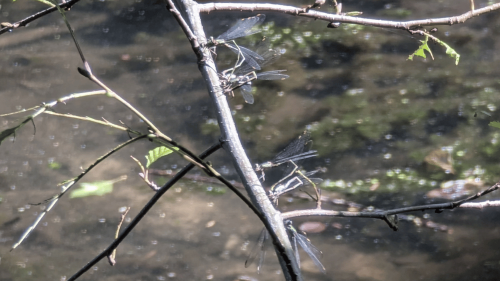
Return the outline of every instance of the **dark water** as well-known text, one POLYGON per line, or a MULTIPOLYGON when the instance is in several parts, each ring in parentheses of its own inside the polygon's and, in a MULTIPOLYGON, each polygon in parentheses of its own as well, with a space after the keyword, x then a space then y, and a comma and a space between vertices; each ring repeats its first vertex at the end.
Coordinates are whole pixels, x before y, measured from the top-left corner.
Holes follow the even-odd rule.
MULTIPOLYGON (((500 132, 487 124, 498 119, 499 91, 497 18, 495 13, 470 20, 465 25, 440 27, 436 35, 462 55, 458 67, 439 45, 430 44, 435 60, 418 58, 408 62, 407 57, 418 48, 418 38, 408 37, 406 32, 344 25, 337 29, 326 29, 323 22, 268 13, 264 33, 283 53, 282 58, 269 69, 287 69, 291 78, 284 81, 256 81, 255 105, 247 105, 237 91, 230 101, 242 140, 252 162, 268 160, 304 129, 309 129, 320 157, 304 162, 304 169, 325 168, 323 195, 385 209, 446 200, 426 195, 446 182, 470 179, 480 188, 495 183, 499 179, 500 132), (433 154, 439 161, 429 161, 433 154)), ((143 142, 122 150, 91 172, 81 181, 89 183, 128 176, 128 180, 115 183, 112 194, 79 198, 64 197, 19 248, 9 253, 10 248, 41 211, 41 206, 30 206, 60 192, 57 184, 78 174, 94 160, 128 138, 125 133, 79 120, 43 115, 35 119, 36 132, 30 123, 0 145, 0 280, 65 280, 112 242, 122 207, 131 206, 129 217, 133 217, 153 194, 136 175, 140 171, 130 155, 142 161, 153 143, 143 142)), ((161 6, 137 1, 84 1, 75 6, 68 15, 85 54, 98 77, 149 117, 168 135, 196 152, 200 152, 218 140, 216 117, 197 68, 195 57, 172 17, 161 6)), ((185 181, 173 187, 119 248, 116 267, 111 267, 103 260, 81 280, 282 280, 282 275, 274 253, 269 253, 260 275, 253 267, 245 268, 244 263, 262 227, 252 213, 230 192, 224 193, 215 185, 185 181)), ((492 208, 483 210, 457 210, 440 214, 413 213, 423 225, 403 221, 397 233, 381 222, 363 219, 309 219, 327 225, 322 233, 307 235, 323 253, 322 261, 327 270, 326 276, 319 273, 305 253, 301 253, 302 269, 306 280, 496 280, 499 272, 497 211, 492 208), (438 231, 430 222, 444 226, 438 231)), ((73 93, 99 89, 75 70, 82 64, 60 16, 54 13, 13 32, 0 36, 0 113, 14 112, 73 93)), ((409 1, 344 1, 344 11, 362 10, 367 17, 400 20, 456 15, 468 11, 469 1, 420 3, 409 1)), ((57 106, 56 112, 101 118, 145 131, 143 122, 110 97, 94 96, 71 101, 57 106)), ((252 15, 248 13, 212 13, 204 16, 207 35, 220 35, 239 18, 252 15)), ((2 21, 14 22, 43 8, 43 3, 3 2, 0 11, 2 21)), ((210 158, 214 167, 231 179, 238 180, 228 157, 221 151, 210 158)), ((279 204, 283 211, 314 207, 310 201, 290 197, 279 204)), ((175 155, 154 164, 155 168, 176 170, 186 164, 175 155)), ((234 54, 219 47, 218 67, 223 70, 234 64, 234 54)), ((15 126, 26 114, 0 118, 2 130, 15 126)), ((242 44, 252 46, 260 37, 241 39, 242 44)), ((343 206, 324 203, 324 209, 346 210, 343 206)), ((269 173, 268 182, 278 179, 278 173, 269 173)), ((478 8, 487 2, 475 2, 478 8)), ((295 220, 297 226, 306 220, 295 220)))

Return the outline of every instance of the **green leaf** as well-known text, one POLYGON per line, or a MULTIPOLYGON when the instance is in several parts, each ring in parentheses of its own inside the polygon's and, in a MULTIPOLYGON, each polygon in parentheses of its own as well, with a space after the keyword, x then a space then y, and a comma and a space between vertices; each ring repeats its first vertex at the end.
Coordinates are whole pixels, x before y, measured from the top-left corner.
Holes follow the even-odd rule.
MULTIPOLYGON (((166 156, 172 153, 174 151, 164 146, 161 146, 149 151, 148 153, 149 154, 145 156, 147 160, 146 168, 148 168, 161 157, 166 156)), ((175 150, 180 150, 177 148, 175 148, 175 150)))
POLYGON ((498 128, 500 129, 500 122, 496 121, 492 121, 494 122, 490 122, 489 125, 489 126, 493 127, 498 128))
POLYGON ((55 5, 49 1, 45 0, 36 0, 47 5, 51 7, 55 7, 55 5))
POLYGON ((419 41, 422 43, 416 51, 407 58, 412 61, 414 56, 419 56, 425 58, 426 58, 426 56, 425 51, 429 52, 430 56, 431 54, 432 59, 434 59, 432 52, 427 43, 428 43, 428 36, 425 36, 425 40, 423 41, 419 41))
POLYGON ((48 167, 51 169, 56 170, 61 168, 63 166, 60 163, 56 162, 51 162, 53 163, 49 163, 48 167))
POLYGON ((448 54, 451 58, 455 57, 455 64, 458 65, 460 57, 460 55, 452 48, 448 45, 446 43, 442 42, 441 46, 442 45, 446 47, 446 54, 448 54))
POLYGON ((101 196, 112 192, 113 188, 113 184, 117 181, 113 180, 108 180, 110 181, 101 181, 90 183, 80 183, 80 187, 72 191, 69 196, 71 198, 75 198, 91 196, 101 196))
MULTIPOLYGON (((455 64, 458 65, 460 57, 460 55, 452 48, 447 44, 434 36, 432 36, 432 39, 435 42, 446 48, 446 54, 453 58, 455 58, 455 64)), ((408 59, 412 60, 414 55, 420 56, 425 58, 425 54, 424 50, 427 50, 431 55, 432 57, 432 53, 430 49, 427 44, 429 36, 431 36, 432 35, 426 35, 425 41, 420 41, 423 43, 422 44, 419 48, 414 54, 410 55, 408 59)))

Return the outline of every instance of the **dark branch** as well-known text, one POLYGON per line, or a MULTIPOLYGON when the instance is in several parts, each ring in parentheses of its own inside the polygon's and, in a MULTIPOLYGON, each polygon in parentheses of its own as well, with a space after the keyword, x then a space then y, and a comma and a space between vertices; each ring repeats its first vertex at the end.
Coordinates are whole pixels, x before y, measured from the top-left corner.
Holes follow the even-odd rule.
MULTIPOLYGON (((173 178, 169 181, 159 190, 155 194, 139 213, 132 221, 124 230, 115 241, 108 246, 108 247, 76 273, 68 279, 68 281, 75 280, 91 268, 98 262, 112 253, 117 247, 128 235, 133 229, 156 203, 160 198, 164 194, 178 181, 188 172, 196 166, 191 163, 186 166, 173 178)), ((217 144, 212 146, 201 154, 199 158, 205 158, 216 151, 221 148, 221 144, 217 144)))
POLYGON ((500 188, 500 182, 498 182, 487 189, 466 198, 459 200, 445 203, 416 206, 395 209, 383 211, 367 212, 359 212, 337 211, 317 209, 299 210, 288 212, 282 214, 283 219, 288 219, 297 217, 314 216, 352 217, 357 218, 372 218, 381 219, 387 222, 392 229, 397 230, 397 221, 393 216, 399 214, 418 211, 435 210, 436 213, 440 213, 444 210, 448 209, 449 210, 454 209, 465 203, 476 199, 492 192, 500 188))
MULTIPOLYGON (((7 26, 2 25, 2 27, 0 30, 0 34, 2 34, 6 32, 10 32, 19 27, 23 27, 27 25, 29 23, 37 19, 42 17, 55 11, 57 11, 57 7, 53 7, 46 9, 30 16, 26 18, 14 23, 7 26)), ((59 4, 60 7, 66 10, 68 10, 75 4, 81 0, 70 0, 66 2, 59 4)))
POLYGON ((202 51, 200 49, 200 45, 197 38, 194 34, 189 26, 175 6, 172 0, 164 0, 167 4, 167 9, 172 13, 174 17, 177 21, 179 25, 183 30, 192 46, 193 50, 197 56, 200 61, 205 59, 202 51))

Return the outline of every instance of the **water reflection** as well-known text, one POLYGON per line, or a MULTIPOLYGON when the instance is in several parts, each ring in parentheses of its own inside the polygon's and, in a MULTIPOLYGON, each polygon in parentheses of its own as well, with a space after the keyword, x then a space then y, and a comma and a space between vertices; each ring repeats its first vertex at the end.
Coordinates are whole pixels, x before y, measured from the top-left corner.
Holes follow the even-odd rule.
MULTIPOLYGON (((488 185, 498 180, 499 132, 486 124, 498 119, 498 75, 495 63, 495 22, 487 18, 475 18, 476 25, 440 28, 441 36, 463 55, 458 66, 439 49, 432 46, 436 60, 405 60, 419 46, 417 41, 371 28, 344 24, 337 30, 325 30, 324 24, 300 18, 274 15, 263 26, 272 42, 286 51, 277 68, 288 69, 290 80, 259 83, 254 106, 245 105, 241 96, 230 99, 242 139, 253 161, 268 159, 306 127, 313 131, 314 147, 324 156, 306 168, 326 166, 324 195, 378 208, 439 202, 462 195, 461 191, 476 192, 478 185, 488 185)), ((173 19, 155 7, 139 2, 130 4, 111 2, 83 3, 73 9, 97 9, 90 23, 73 18, 89 60, 103 80, 146 113, 169 135, 200 151, 220 137, 216 118, 191 51, 173 19)), ((303 270, 307 280, 405 280, 410 276, 421 279, 451 280, 492 279, 498 276, 497 216, 494 210, 457 210, 440 214, 412 214, 396 234, 382 223, 365 220, 345 219, 317 220, 326 230, 308 236, 324 254, 327 276, 322 276, 304 260, 303 270)), ((118 250, 118 266, 111 268, 101 264, 84 278, 91 279, 114 278, 126 274, 129 279, 145 278, 194 280, 209 279, 275 280, 282 277, 275 257, 271 252, 261 275, 243 266, 250 247, 243 246, 258 236, 261 225, 232 195, 216 186, 187 181, 172 190, 118 250)), ((129 181, 111 194, 77 199, 64 198, 21 248, 1 258, 0 279, 32 280, 36 275, 60 280, 74 272, 113 240, 121 206, 132 206, 132 217, 149 198, 152 192, 141 183, 129 154, 140 157, 153 147, 147 143, 140 144, 113 158, 89 177, 89 181, 109 180, 129 170, 129 181)), ((50 117, 36 120, 37 132, 22 130, 0 146, 2 157, 0 196, 0 246, 4 254, 41 210, 26 204, 40 201, 58 192, 57 183, 79 174, 85 166, 129 136, 93 125, 50 117), (40 165, 29 166, 34 161, 40 165)), ((61 97, 70 93, 96 87, 77 74, 74 47, 69 42, 63 25, 49 23, 44 19, 11 34, 3 47, 0 73, 4 102, 0 106, 0 113, 7 113, 61 97)), ((143 123, 109 98, 70 101, 57 110, 117 122, 121 120, 134 129, 143 129, 143 123)), ((16 20, 38 9, 32 4, 13 2, 2 6, 10 20, 16 20)), ((221 153, 211 159, 213 165, 230 178, 236 179, 229 160, 221 153)), ((298 198, 287 198, 279 205, 288 210, 311 207, 311 202, 298 198)), ((210 27, 222 31, 228 28, 215 22, 227 15, 204 15, 210 27)), ((173 156, 160 165, 173 169, 183 165, 173 156)), ((234 54, 220 52, 221 66, 234 62, 234 54)), ((421 7, 411 7, 412 17, 431 16, 421 7)), ((9 117, 1 122, 1 129, 9 128, 19 117, 9 117)), ((333 209, 360 209, 357 205, 328 205, 333 209)), ((382 10, 364 11, 369 15, 392 10, 378 3, 382 10)), ((392 16, 400 16, 410 9, 399 9, 392 16)), ((232 13, 229 23, 244 15, 232 13)), ((248 38, 248 45, 259 38, 248 38)))

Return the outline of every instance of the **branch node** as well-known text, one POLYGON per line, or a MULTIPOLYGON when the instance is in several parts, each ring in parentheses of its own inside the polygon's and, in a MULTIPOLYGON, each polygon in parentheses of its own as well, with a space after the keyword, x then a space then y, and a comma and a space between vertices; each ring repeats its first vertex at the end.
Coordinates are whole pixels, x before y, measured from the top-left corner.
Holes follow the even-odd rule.
POLYGON ((384 215, 383 219, 389 226, 389 227, 395 231, 399 230, 398 229, 398 216, 396 215, 384 215))

